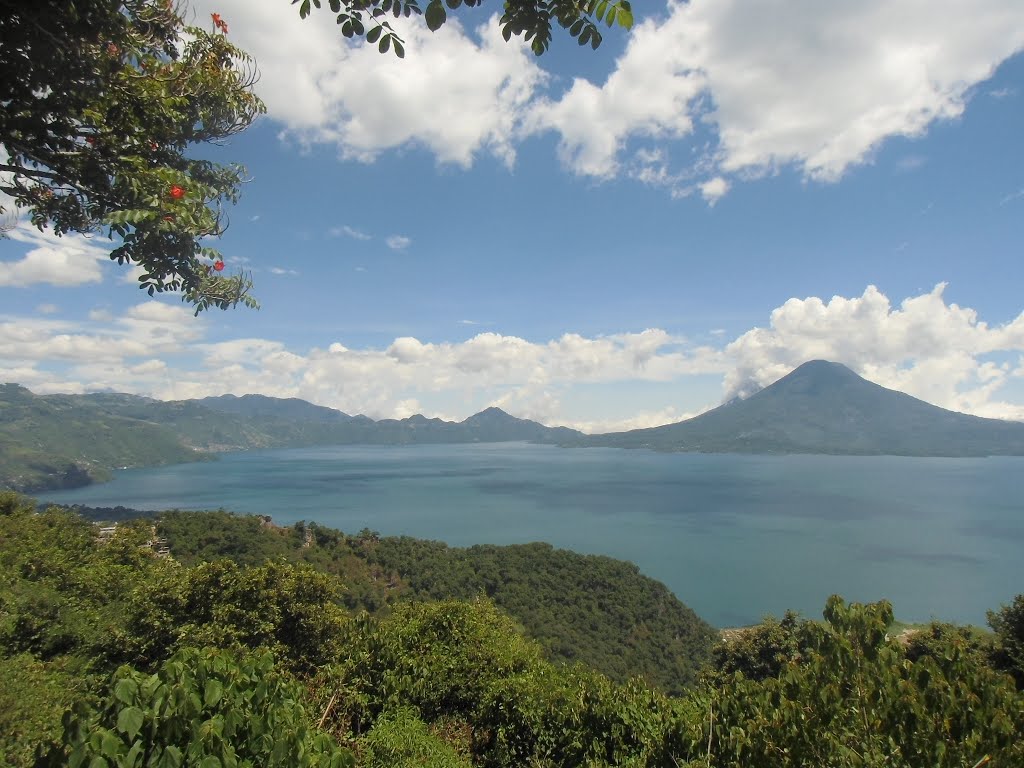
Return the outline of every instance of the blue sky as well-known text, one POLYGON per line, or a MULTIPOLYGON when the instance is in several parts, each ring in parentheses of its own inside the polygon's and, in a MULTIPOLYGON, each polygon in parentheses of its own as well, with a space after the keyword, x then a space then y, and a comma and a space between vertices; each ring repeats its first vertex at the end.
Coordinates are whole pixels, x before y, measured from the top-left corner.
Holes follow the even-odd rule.
POLYGON ((524 417, 599 431, 674 421, 771 382, 808 358, 841 360, 870 379, 953 409, 1024 420, 1024 146, 1024 6, 1017 0, 944 3, 870 0, 851 6, 780 0, 637 4, 633 32, 610 31, 596 53, 558 37, 542 59, 502 41, 486 4, 432 35, 416 24, 402 25, 408 52, 404 62, 345 44, 326 13, 301 23, 289 2, 195 2, 197 24, 216 9, 229 24, 232 40, 256 56, 269 116, 226 145, 202 151, 247 165, 251 178, 219 244, 230 269, 251 270, 262 309, 208 312, 197 318, 171 296, 154 302, 131 286, 132 273, 106 261, 107 240, 41 235, 22 222, 0 246, 0 378, 44 392, 110 389, 170 398, 253 392, 290 396, 376 417, 424 414, 459 419, 492 404, 524 417))

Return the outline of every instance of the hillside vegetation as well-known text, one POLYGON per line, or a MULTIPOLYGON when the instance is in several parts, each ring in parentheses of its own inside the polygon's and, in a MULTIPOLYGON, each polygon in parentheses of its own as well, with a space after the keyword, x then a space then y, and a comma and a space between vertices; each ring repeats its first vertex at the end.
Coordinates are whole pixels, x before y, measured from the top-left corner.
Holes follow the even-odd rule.
POLYGON ((518 622, 527 635, 539 642, 549 660, 584 663, 620 682, 636 676, 669 693, 677 693, 694 683, 701 667, 708 661, 716 632, 661 583, 642 575, 636 565, 606 557, 581 555, 542 544, 453 548, 442 543, 403 537, 381 537, 370 530, 351 535, 311 523, 281 529, 267 525, 259 518, 225 513, 171 512, 162 514, 156 526, 178 561, 190 565, 226 558, 249 567, 282 558, 311 565, 319 571, 339 577, 344 585, 341 601, 347 609, 386 613, 395 602, 486 598, 518 622))
POLYGON ((456 423, 416 415, 402 420, 386 419, 378 421, 297 400, 248 395, 165 402, 127 394, 105 393, 39 396, 16 384, 0 385, 0 487, 27 492, 80 486, 109 478, 111 470, 123 467, 153 466, 214 458, 211 453, 239 450, 351 444, 391 445, 523 441, 552 443, 577 438, 580 433, 564 428, 550 428, 532 421, 515 418, 494 407, 456 423))
POLYGON ((111 470, 119 467, 152 466, 213 458, 187 445, 172 431, 158 424, 136 418, 128 414, 120 415, 99 407, 83 406, 79 400, 71 396, 38 397, 18 385, 0 385, 0 486, 27 491, 76 487, 109 478, 111 470))
MULTIPOLYGON (((40 514, 20 497, 0 494, 0 751, 9 765, 257 766, 637 766, 726 768, 907 766, 970 767, 986 756, 998 768, 1024 764, 1024 698, 1019 690, 1024 639, 1024 596, 992 614, 993 636, 983 640, 940 625, 910 649, 886 636, 893 614, 889 604, 857 605, 830 598, 822 622, 791 619, 753 629, 715 654, 702 680, 673 698, 637 678, 621 684, 584 665, 557 663, 491 600, 397 601, 375 615, 345 609, 346 578, 285 557, 245 565, 229 558, 184 562, 154 554, 152 520, 129 521, 104 543, 94 526, 76 514, 55 510, 40 514)), ((307 539, 306 527, 270 532, 280 543, 307 539)), ((238 529, 225 525, 193 550, 230 545, 221 534, 238 529)), ((309 545, 340 574, 348 559, 309 545)), ((375 537, 366 531, 345 546, 372 546, 375 537)))

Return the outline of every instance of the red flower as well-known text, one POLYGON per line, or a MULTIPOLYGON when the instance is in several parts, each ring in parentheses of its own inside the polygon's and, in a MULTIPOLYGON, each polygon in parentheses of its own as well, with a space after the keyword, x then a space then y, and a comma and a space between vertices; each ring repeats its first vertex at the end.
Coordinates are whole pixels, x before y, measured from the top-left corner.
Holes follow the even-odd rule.
POLYGON ((219 272, 223 270, 225 265, 223 260, 217 260, 213 265, 214 270, 219 272))
POLYGON ((219 13, 211 13, 211 17, 213 21, 214 27, 222 31, 224 35, 228 34, 228 25, 224 22, 219 13))
POLYGON ((178 199, 182 198, 185 194, 185 189, 178 185, 172 185, 170 189, 170 196, 174 199, 178 199))
POLYGON ((94 136, 90 136, 86 138, 86 142, 90 145, 95 145, 96 140, 94 136))
POLYGON ((151 141, 149 145, 151 150, 154 151, 158 150, 158 145, 156 141, 151 141))
POLYGON ((173 222, 174 220, 174 216, 169 214, 163 216, 163 220, 167 222, 173 222))
POLYGON ((119 49, 117 45, 113 43, 109 43, 106 49, 109 56, 114 57, 119 54, 119 49))

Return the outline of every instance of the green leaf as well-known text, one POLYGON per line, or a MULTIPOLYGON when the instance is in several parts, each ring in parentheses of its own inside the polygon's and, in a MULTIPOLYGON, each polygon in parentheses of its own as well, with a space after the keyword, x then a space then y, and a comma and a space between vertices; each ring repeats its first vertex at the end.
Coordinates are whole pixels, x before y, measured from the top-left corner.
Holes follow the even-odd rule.
POLYGON ((304 19, 309 15, 310 11, 310 0, 303 0, 299 11, 301 19, 304 19))
POLYGON ((221 700, 223 693, 223 686, 220 681, 213 679, 207 681, 204 690, 204 706, 207 708, 214 706, 221 700))
POLYGON ((144 721, 144 713, 140 708, 132 706, 121 710, 118 715, 117 724, 117 729, 126 735, 129 741, 134 741, 136 736, 141 729, 144 721))
POLYGON ((180 768, 184 761, 182 751, 174 745, 166 747, 157 764, 157 768, 180 768))
POLYGON ((127 704, 135 702, 138 694, 138 685, 134 680, 127 678, 123 678, 118 680, 114 687, 114 696, 117 701, 127 704))
POLYGON ((380 37, 383 31, 383 27, 378 26, 369 30, 366 36, 366 41, 371 44, 375 44, 380 37))
POLYGON ((404 59, 405 53, 405 49, 401 42, 395 37, 393 44, 394 54, 399 58, 404 59))
POLYGON ((106 731, 102 737, 100 748, 103 756, 111 760, 115 759, 123 750, 123 744, 116 734, 111 731, 106 731))
POLYGON ((447 14, 441 0, 431 0, 426 9, 425 14, 425 18, 428 28, 432 31, 436 31, 445 23, 447 14))
POLYGON ((618 14, 617 16, 619 25, 626 29, 631 29, 634 23, 634 19, 630 3, 625 0, 621 0, 619 4, 618 14))
POLYGON ((378 47, 380 53, 386 53, 389 49, 391 40, 390 36, 386 36, 380 40, 378 47))
POLYGON ((221 768, 221 761, 215 756, 211 755, 203 758, 200 762, 198 768, 221 768))

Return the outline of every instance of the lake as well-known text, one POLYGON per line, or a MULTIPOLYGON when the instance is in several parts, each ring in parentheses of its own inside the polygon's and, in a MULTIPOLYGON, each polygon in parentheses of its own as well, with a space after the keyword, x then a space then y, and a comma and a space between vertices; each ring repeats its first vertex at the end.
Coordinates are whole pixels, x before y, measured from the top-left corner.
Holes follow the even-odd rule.
POLYGON ((892 600, 897 616, 905 621, 944 620, 984 624, 985 614, 1024 590, 1024 458, 952 459, 887 457, 761 456, 718 454, 662 454, 639 450, 559 448, 518 443, 470 445, 368 446, 324 447, 224 454, 219 461, 118 472, 113 482, 77 490, 40 494, 44 501, 153 510, 226 508, 235 512, 269 514, 279 525, 308 520, 353 533, 367 527, 386 535, 405 534, 461 546, 544 541, 580 552, 605 554, 635 562, 644 573, 665 583, 701 616, 716 626, 744 625, 791 608, 816 618, 832 592, 858 601, 892 600))

